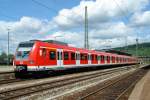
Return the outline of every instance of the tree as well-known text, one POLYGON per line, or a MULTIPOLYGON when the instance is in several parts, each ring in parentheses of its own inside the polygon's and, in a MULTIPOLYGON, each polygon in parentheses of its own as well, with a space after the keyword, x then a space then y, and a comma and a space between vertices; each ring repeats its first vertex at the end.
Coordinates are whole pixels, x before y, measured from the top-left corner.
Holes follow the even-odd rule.
POLYGON ((2 52, 0 56, 0 64, 3 65, 1 64, 6 65, 7 64, 8 58, 9 56, 9 64, 13 64, 14 55, 13 54, 9 54, 7 57, 7 54, 4 52, 2 52))
POLYGON ((0 64, 6 64, 7 62, 7 54, 5 52, 1 52, 3 53, 0 55, 0 64))

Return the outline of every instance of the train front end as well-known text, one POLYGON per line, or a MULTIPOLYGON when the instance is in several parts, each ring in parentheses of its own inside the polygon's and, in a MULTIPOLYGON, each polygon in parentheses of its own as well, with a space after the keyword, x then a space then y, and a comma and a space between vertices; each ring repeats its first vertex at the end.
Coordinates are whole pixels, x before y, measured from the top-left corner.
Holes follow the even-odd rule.
POLYGON ((36 55, 36 48, 35 41, 28 41, 26 42, 21 42, 18 46, 17 50, 16 51, 14 62, 14 68, 16 77, 27 74, 28 72, 28 66, 33 66, 37 63, 35 63, 36 55))

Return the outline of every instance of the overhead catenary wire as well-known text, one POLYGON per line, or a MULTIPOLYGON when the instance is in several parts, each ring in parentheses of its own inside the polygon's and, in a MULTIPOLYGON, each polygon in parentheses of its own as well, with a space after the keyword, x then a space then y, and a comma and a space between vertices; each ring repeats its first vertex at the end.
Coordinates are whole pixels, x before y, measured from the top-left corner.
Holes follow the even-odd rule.
MULTIPOLYGON (((58 13, 59 12, 54 9, 36 0, 31 0, 38 5, 50 10, 55 13, 58 14, 58 13)), ((81 18, 80 22, 81 21, 82 22, 83 21, 84 22, 85 21, 82 15, 78 14, 75 12, 73 12, 73 13, 81 18)), ((69 20, 70 21, 74 20, 73 19, 72 17, 68 17, 63 14, 61 14, 61 16, 69 20)), ((78 21, 77 19, 76 21, 78 21)))
MULTIPOLYGON (((57 14, 58 14, 58 11, 42 3, 36 0, 31 0, 38 5, 50 10, 57 14)), ((72 18, 66 17, 66 16, 62 14, 60 15, 68 19, 72 20, 72 18)), ((78 14, 78 16, 80 16, 83 20, 83 16, 82 16, 78 14)), ((75 13, 75 12, 74 11, 74 13, 75 13)))
POLYGON ((4 13, 0 10, 0 16, 6 17, 5 18, 10 20, 15 19, 15 17, 9 16, 8 15, 4 13))
MULTIPOLYGON (((120 11, 121 11, 124 16, 125 14, 125 17, 123 17, 127 20, 125 21, 129 21, 129 20, 126 15, 126 11, 123 10, 118 3, 118 2, 115 1, 117 0, 113 0, 120 9, 120 11)), ((138 36, 137 34, 136 43, 137 45, 138 37, 138 36)), ((135 30, 137 33, 138 34, 138 32, 139 31, 135 30)), ((139 49, 136 49, 136 53, 137 51, 139 49)), ((135 55, 138 56, 138 54, 135 55)), ((129 13, 128 9, 127 10, 129 13)), ((127 38, 127 37, 126 36, 126 38, 127 38)), ((126 39, 126 41, 127 41, 127 40, 126 39)))

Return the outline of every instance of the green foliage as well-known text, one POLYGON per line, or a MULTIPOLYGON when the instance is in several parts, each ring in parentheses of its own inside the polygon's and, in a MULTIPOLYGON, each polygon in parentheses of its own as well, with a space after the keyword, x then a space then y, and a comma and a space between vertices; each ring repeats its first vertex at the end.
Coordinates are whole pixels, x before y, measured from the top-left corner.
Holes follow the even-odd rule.
POLYGON ((8 58, 9 56, 9 64, 12 64, 13 60, 13 57, 15 57, 11 54, 8 55, 4 52, 2 52, 0 56, 0 64, 3 65, 7 64, 8 58))
MULTIPOLYGON (((138 52, 137 50, 138 56, 150 56, 150 43, 140 43, 142 44, 138 44, 138 52)), ((136 55, 136 45, 130 45, 126 47, 122 47, 114 48, 116 50, 123 51, 127 51, 125 52, 129 53, 133 55, 136 55)))

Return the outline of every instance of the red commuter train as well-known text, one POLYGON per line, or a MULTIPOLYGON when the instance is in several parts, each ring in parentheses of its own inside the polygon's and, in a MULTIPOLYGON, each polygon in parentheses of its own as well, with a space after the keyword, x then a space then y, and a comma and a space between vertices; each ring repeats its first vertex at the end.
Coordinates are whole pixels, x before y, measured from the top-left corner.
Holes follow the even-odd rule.
POLYGON ((137 63, 137 59, 134 57, 124 55, 120 55, 111 53, 101 52, 93 50, 89 50, 80 48, 71 47, 66 44, 62 43, 55 42, 51 40, 49 41, 33 40, 31 41, 21 42, 18 47, 16 51, 14 62, 14 68, 17 75, 19 74, 26 73, 30 73, 42 71, 46 72, 50 72, 54 70, 61 70, 73 68, 90 67, 99 66, 99 67, 103 66, 114 65, 129 64, 133 64, 137 63))

